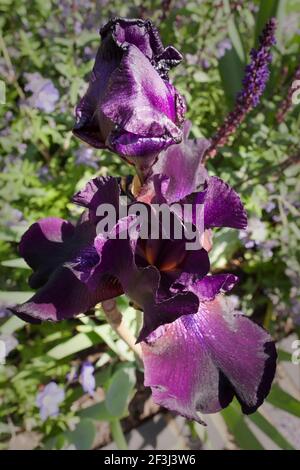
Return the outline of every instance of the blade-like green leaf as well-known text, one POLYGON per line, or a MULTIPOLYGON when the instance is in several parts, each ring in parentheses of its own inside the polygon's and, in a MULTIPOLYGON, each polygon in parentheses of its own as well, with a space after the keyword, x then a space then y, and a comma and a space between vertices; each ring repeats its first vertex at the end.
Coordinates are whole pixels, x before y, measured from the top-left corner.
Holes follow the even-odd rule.
POLYGON ((256 19, 255 40, 255 46, 256 44, 257 46, 259 37, 265 25, 269 18, 273 17, 271 16, 276 16, 277 8, 278 8, 279 0, 261 0, 260 3, 259 9, 257 13, 256 19))
POLYGON ((221 79, 227 102, 230 108, 232 108, 236 98, 237 94, 241 89, 243 76, 244 67, 235 49, 233 48, 227 51, 223 57, 219 59, 219 71, 221 79))
POLYGON ((279 408, 295 416, 300 417, 300 401, 299 401, 293 397, 288 393, 281 389, 278 385, 274 384, 272 387, 271 391, 266 400, 274 406, 279 408))
POLYGON ((231 40, 233 46, 241 62, 241 64, 245 65, 245 53, 243 45, 239 31, 234 18, 230 16, 227 27, 228 29, 229 36, 231 40))
POLYGON ((134 373, 133 368, 127 368, 120 369, 113 375, 106 397, 106 405, 107 409, 112 416, 120 418, 124 416, 126 410, 129 397, 134 387, 135 381, 134 373))
POLYGON ((25 302, 33 295, 33 293, 29 291, 0 291, 0 301, 2 301, 4 305, 14 305, 25 302))
POLYGON ((291 362, 291 354, 281 349, 278 349, 277 351, 278 355, 278 359, 281 361, 291 362))
POLYGON ((82 419, 79 423, 74 431, 65 433, 68 440, 70 444, 74 444, 77 450, 87 450, 91 449, 96 435, 96 431, 95 424, 92 420, 88 419, 82 419))
POLYGON ((101 342, 101 340, 97 334, 93 332, 89 333, 80 333, 75 336, 67 341, 56 346, 48 351, 48 355, 53 358, 58 360, 79 352, 101 342))
POLYGON ((7 267, 15 268, 30 269, 30 268, 25 261, 21 258, 16 258, 14 259, 8 260, 1 262, 1 265, 7 267))
POLYGON ((222 411, 222 415, 227 425, 230 432, 233 436, 236 443, 240 449, 245 450, 262 450, 264 449, 260 442, 259 442, 246 423, 241 412, 233 402, 229 407, 222 411))
POLYGON ((16 316, 12 316, 12 317, 8 319, 5 323, 1 325, 0 330, 1 334, 8 335, 10 335, 21 328, 25 325, 25 322, 16 316))
POLYGON ((282 449, 285 450, 294 450, 293 446, 289 443, 275 427, 259 412, 257 412, 247 417, 258 427, 276 444, 282 449))

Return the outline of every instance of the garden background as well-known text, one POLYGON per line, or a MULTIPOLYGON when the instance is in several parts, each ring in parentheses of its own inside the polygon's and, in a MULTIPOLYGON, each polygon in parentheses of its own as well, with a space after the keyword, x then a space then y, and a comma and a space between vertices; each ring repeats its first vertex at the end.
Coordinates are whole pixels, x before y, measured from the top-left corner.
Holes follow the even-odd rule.
MULTIPOLYGON (((219 0, 188 1, 50 0, 2 0, 0 7, 0 170, 0 340, 6 345, 0 368, 0 448, 94 449, 106 446, 123 448, 270 449, 300 449, 300 378, 299 363, 300 303, 299 292, 300 270, 300 179, 300 107, 290 96, 292 81, 300 78, 300 0, 223 1, 219 0), (213 272, 230 272, 239 276, 240 282, 229 298, 236 307, 267 328, 277 342, 279 361, 276 379, 266 403, 253 415, 244 418, 234 402, 220 414, 207 417, 208 428, 178 418, 152 404, 150 390, 143 387, 143 371, 133 354, 106 322, 100 306, 88 316, 55 324, 29 325, 10 315, 7 308, 30 297, 27 281, 30 271, 18 254, 18 242, 23 232, 37 219, 49 216, 76 219, 80 210, 70 202, 71 196, 95 175, 125 175, 133 170, 109 151, 91 149, 80 143, 70 132, 74 122, 74 107, 84 92, 99 42, 99 28, 112 16, 151 18, 159 29, 164 45, 172 44, 185 55, 183 62, 170 74, 173 82, 186 99, 194 137, 210 137, 222 123, 241 87, 244 67, 266 21, 273 15, 278 19, 277 44, 274 49, 270 80, 259 106, 250 113, 231 139, 206 166, 211 174, 216 174, 237 189, 249 214, 249 229, 241 234, 233 230, 219 229, 214 236, 211 255, 213 272), (36 398, 50 382, 60 404, 57 416, 44 419, 36 398)), ((128 328, 136 334, 140 320, 124 296, 118 302, 128 328)))

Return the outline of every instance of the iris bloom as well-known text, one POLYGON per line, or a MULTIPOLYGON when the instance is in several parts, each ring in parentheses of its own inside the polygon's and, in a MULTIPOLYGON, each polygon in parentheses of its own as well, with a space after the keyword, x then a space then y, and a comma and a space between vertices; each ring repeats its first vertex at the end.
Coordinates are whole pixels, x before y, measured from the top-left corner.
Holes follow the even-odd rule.
POLYGON ((109 148, 131 162, 142 168, 153 163, 158 153, 170 145, 181 141, 182 135, 180 127, 185 113, 185 105, 183 99, 172 84, 168 80, 168 70, 183 60, 181 55, 172 45, 164 49, 157 30, 150 20, 115 18, 107 23, 100 31, 102 41, 97 54, 88 89, 76 109, 76 124, 73 130, 74 134, 95 148, 109 148))
MULTIPOLYGON (((43 219, 31 226, 23 236, 20 243, 20 254, 34 271, 29 282, 31 287, 38 290, 27 303, 15 307, 14 312, 26 321, 37 322, 44 320, 59 321, 86 312, 100 302, 125 293, 144 310, 144 326, 140 334, 140 339, 145 338, 149 333, 162 324, 173 321, 183 314, 196 313, 199 301, 192 292, 185 292, 180 283, 178 289, 172 286, 181 276, 203 278, 209 270, 208 254, 204 248, 189 252, 185 248, 185 240, 144 240, 129 231, 126 239, 110 238, 101 234, 96 236, 96 226, 99 221, 96 211, 100 204, 110 203, 118 211, 119 206, 120 188, 117 178, 108 177, 91 180, 84 189, 74 196, 74 201, 87 209, 76 226, 64 220, 55 218, 43 219)), ((127 229, 129 216, 119 220, 111 232, 120 232, 127 229)))
MULTIPOLYGON (((228 405, 235 394, 246 414, 255 411, 268 393, 275 371, 276 351, 268 333, 248 318, 229 309, 223 295, 235 285, 237 278, 231 274, 208 275, 209 264, 207 251, 203 248, 192 251, 186 250, 184 240, 145 240, 139 237, 139 230, 129 231, 127 239, 109 238, 95 232, 99 218, 96 212, 99 205, 108 202, 117 208, 121 192, 119 179, 111 178, 96 178, 88 183, 85 188, 74 196, 74 201, 86 209, 78 224, 74 226, 64 220, 52 218, 42 220, 30 227, 21 240, 20 249, 22 255, 34 271, 29 283, 38 291, 28 302, 15 308, 15 312, 24 319, 32 321, 49 320, 58 321, 87 311, 99 302, 125 293, 144 310, 144 324, 138 339, 142 342, 145 370, 145 384, 151 387, 156 402, 189 418, 201 421, 197 412, 208 413, 215 412, 228 405)), ((229 186, 217 177, 207 177, 200 160, 208 145, 206 141, 191 141, 186 138, 183 144, 170 147, 162 156, 139 196, 140 201, 148 199, 171 202, 177 201, 203 204, 205 230, 222 226, 246 228, 246 216, 239 197, 229 186), (176 164, 181 167, 180 182, 176 182, 176 164), (189 166, 183 163, 188 154, 189 166), (188 174, 193 167, 193 178, 188 174)), ((131 215, 118 220, 111 233, 119 234, 128 229, 131 215)), ((197 227, 197 219, 191 220, 197 227)))

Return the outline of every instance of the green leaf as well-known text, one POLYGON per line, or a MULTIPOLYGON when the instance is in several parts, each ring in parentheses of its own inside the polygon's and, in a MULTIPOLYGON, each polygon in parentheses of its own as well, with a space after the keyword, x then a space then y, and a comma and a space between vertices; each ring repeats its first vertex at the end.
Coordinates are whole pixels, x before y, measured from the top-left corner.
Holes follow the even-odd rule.
POLYGON ((279 0, 261 0, 258 12, 256 18, 255 41, 255 45, 257 46, 259 38, 260 35, 265 25, 269 18, 276 15, 276 13, 278 6, 279 0))
POLYGON ((291 354, 281 349, 278 349, 277 351, 278 355, 278 359, 281 361, 291 362, 291 354))
POLYGON ((256 412, 248 417, 251 421, 265 433, 270 439, 282 449, 287 450, 294 450, 293 446, 289 443, 275 427, 259 412, 256 412))
POLYGON ((106 399, 106 405, 107 409, 111 415, 119 418, 123 417, 126 411, 129 397, 134 387, 135 381, 134 372, 133 368, 127 368, 123 367, 116 372, 112 377, 110 385, 107 392, 106 399))
POLYGON ((91 420, 87 418, 83 418, 77 425, 74 431, 67 431, 56 435, 50 438, 46 441, 44 445, 46 449, 60 449, 69 445, 72 444, 76 447, 76 450, 87 450, 91 449, 96 435, 96 430, 95 423, 91 420))
POLYGON ((288 393, 282 390, 278 385, 274 384, 272 387, 271 391, 266 400, 274 406, 283 410, 295 416, 300 417, 300 401, 299 401, 293 397, 288 393))
POLYGON ((237 94, 241 89, 242 85, 243 73, 244 69, 243 64, 239 57, 235 48, 231 48, 233 49, 227 51, 223 57, 219 59, 219 71, 221 79, 227 102, 230 108, 232 108, 234 104, 237 94))
POLYGON ((96 429, 95 424, 92 420, 88 419, 82 419, 79 423, 74 431, 65 433, 67 438, 70 443, 75 445, 76 449, 81 450, 87 450, 91 449, 96 435, 96 429))
POLYGON ((240 449, 245 450, 262 450, 264 449, 260 443, 247 425, 241 412, 236 405, 234 401, 231 405, 221 412, 224 419, 228 427, 230 432, 233 436, 236 443, 240 449))
POLYGON ((113 419, 111 415, 107 409, 105 401, 96 404, 79 411, 78 414, 81 418, 88 418, 97 421, 109 421, 113 419))
POLYGON ((0 330, 1 333, 5 335, 10 335, 16 331, 21 328, 25 325, 25 322, 16 316, 12 316, 12 317, 8 319, 5 323, 1 325, 0 330))
POLYGON ((0 291, 0 301, 5 305, 14 305, 25 302, 33 295, 33 293, 29 291, 0 291))
POLYGON ((234 48, 243 66, 245 65, 245 53, 243 45, 239 31, 235 22, 234 17, 230 17, 229 21, 228 22, 228 33, 234 48))
POLYGON ((91 347, 95 344, 101 343, 99 336, 93 332, 89 333, 80 333, 75 336, 69 340, 56 346, 50 350, 46 353, 51 357, 58 360, 79 352, 86 349, 91 347))
POLYGON ((1 262, 1 265, 7 267, 15 268, 30 269, 30 268, 25 261, 21 258, 14 258, 16 259, 6 260, 1 262))

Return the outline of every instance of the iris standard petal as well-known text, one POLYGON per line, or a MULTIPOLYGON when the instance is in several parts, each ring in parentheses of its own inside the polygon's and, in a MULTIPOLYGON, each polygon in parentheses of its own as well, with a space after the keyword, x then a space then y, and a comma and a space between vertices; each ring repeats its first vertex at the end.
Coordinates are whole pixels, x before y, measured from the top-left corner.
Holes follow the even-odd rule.
POLYGON ((208 179, 208 184, 204 198, 204 222, 205 228, 220 227, 229 227, 239 229, 245 229, 247 225, 247 216, 239 195, 226 183, 218 177, 213 176, 208 179))
POLYGON ((140 136, 149 137, 159 137, 168 136, 172 138, 174 143, 178 143, 182 137, 181 131, 175 124, 172 119, 175 120, 176 112, 176 105, 175 100, 170 99, 171 92, 149 61, 140 51, 136 46, 131 45, 124 53, 120 66, 113 73, 110 78, 109 86, 101 105, 101 109, 105 116, 115 123, 123 130, 140 136))

